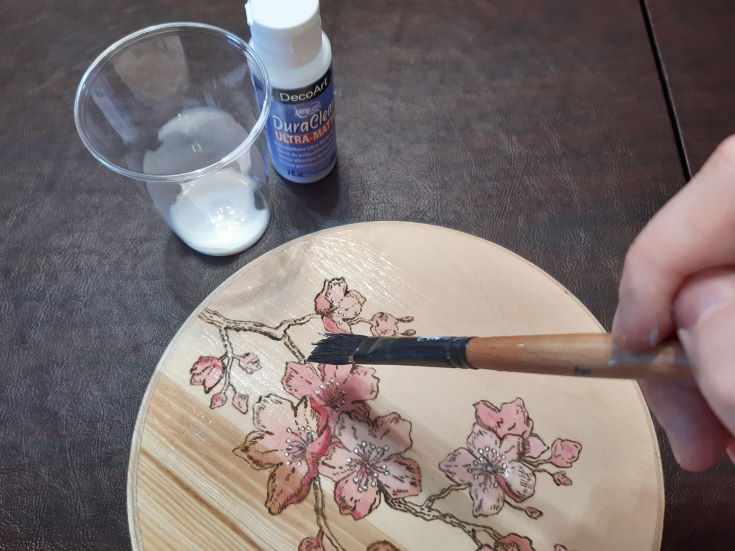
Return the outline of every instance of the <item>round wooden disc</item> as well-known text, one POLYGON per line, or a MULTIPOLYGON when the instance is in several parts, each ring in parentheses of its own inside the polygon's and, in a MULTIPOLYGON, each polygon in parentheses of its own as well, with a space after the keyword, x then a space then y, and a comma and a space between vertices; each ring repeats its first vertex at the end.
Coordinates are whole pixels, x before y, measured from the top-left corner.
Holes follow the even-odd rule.
POLYGON ((658 447, 649 414, 635 382, 418 367, 316 366, 303 361, 325 328, 358 334, 406 332, 422 335, 497 335, 601 331, 600 325, 579 301, 544 272, 505 249, 466 234, 430 226, 389 222, 340 227, 297 239, 245 266, 213 292, 180 329, 157 367, 141 408, 132 445, 129 470, 128 513, 134 549, 390 550, 504 550, 535 551, 659 549, 662 525, 663 487, 658 447))

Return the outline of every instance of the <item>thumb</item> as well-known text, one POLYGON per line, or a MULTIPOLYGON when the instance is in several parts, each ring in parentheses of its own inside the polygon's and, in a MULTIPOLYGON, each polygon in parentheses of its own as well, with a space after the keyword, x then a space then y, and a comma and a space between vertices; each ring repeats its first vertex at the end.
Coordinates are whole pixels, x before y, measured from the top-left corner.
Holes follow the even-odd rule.
POLYGON ((700 272, 685 282, 674 301, 674 312, 679 338, 694 367, 695 378, 706 401, 719 420, 732 436, 735 432, 735 267, 713 269, 700 272))

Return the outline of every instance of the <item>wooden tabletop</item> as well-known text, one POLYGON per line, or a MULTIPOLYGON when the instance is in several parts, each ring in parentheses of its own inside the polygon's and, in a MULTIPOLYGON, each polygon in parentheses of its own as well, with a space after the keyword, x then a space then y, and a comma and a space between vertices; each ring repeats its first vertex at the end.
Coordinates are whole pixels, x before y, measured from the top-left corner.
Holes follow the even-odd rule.
MULTIPOLYGON (((112 4, 80 0, 27 0, 0 4, 0 324, 0 361, 0 549, 129 549, 124 483, 133 424, 150 374, 173 334, 198 303, 229 275, 263 253, 297 236, 341 224, 372 220, 405 220, 441 225, 477 235, 507 247, 543 268, 579 297, 608 328, 615 310, 617 282, 626 248, 651 214, 679 189, 718 139, 735 127, 731 57, 720 54, 735 22, 735 4, 722 0, 697 3, 696 11, 684 1, 578 1, 416 0, 367 2, 322 0, 323 25, 333 42, 338 116, 339 165, 322 183, 302 187, 273 179, 271 190, 274 217, 264 237, 243 255, 214 259, 193 252, 174 237, 130 182, 97 164, 77 138, 71 109, 76 85, 91 60, 111 42, 139 28, 162 22, 193 19, 246 35, 241 1, 135 0, 112 4), (693 21, 701 31, 688 27, 690 18, 709 9, 717 14, 693 21), (689 52, 678 46, 678 32, 697 45, 689 52), (698 118, 697 106, 704 95, 710 117, 698 118), (729 99, 723 120, 716 103, 729 99)), ((735 537, 734 468, 725 462, 705 474, 682 473, 660 433, 667 496, 663 549, 730 549, 735 537)))

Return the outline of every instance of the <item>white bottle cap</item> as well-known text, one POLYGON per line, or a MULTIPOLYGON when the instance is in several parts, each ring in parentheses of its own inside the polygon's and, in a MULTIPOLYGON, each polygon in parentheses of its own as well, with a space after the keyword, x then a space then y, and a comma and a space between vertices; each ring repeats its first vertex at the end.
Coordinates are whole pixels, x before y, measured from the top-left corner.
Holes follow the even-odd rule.
POLYGON ((319 53, 322 43, 321 22, 318 0, 249 0, 245 5, 247 21, 251 31, 253 47, 262 59, 266 67, 271 66, 290 68, 302 66, 314 59, 319 53))

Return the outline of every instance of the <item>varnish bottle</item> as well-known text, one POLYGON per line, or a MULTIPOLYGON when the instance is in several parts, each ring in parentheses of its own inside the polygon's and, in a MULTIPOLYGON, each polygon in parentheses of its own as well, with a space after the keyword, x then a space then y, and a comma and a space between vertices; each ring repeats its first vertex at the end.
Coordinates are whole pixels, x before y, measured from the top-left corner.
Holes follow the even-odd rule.
POLYGON ((267 136, 273 164, 280 176, 297 183, 311 183, 324 178, 336 165, 336 135, 334 125, 334 93, 332 75, 332 54, 330 41, 322 30, 318 0, 249 0, 245 5, 247 20, 252 36, 251 45, 265 64, 272 86, 272 102, 267 124, 267 136))

